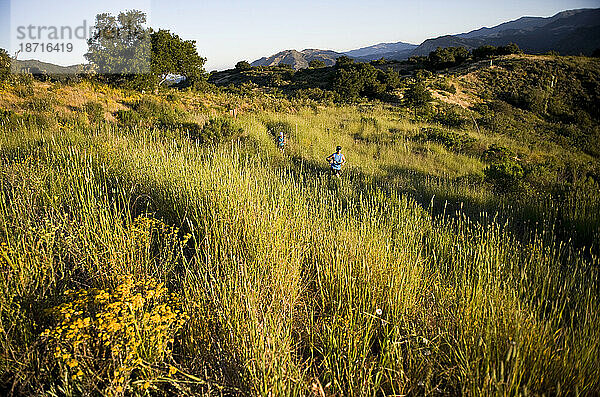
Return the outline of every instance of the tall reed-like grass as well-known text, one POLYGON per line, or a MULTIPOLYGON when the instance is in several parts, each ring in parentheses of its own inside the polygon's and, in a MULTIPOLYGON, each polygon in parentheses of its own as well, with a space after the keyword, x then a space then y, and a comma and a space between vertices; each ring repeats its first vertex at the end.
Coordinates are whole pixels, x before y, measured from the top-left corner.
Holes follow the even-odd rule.
MULTIPOLYGON (((202 147, 182 136, 171 140, 143 129, 120 130, 103 124, 92 131, 4 130, 1 138, 0 219, 1 260, 0 294, 2 389, 17 394, 73 394, 75 379, 57 379, 56 364, 45 349, 40 334, 53 321, 44 311, 64 301, 64 290, 114 286, 121 275, 157 278, 182 297, 183 308, 190 317, 174 341, 174 364, 178 371, 167 381, 154 385, 155 391, 168 394, 333 395, 466 394, 470 395, 571 394, 592 395, 600 392, 600 374, 596 361, 600 353, 600 322, 598 316, 598 258, 559 239, 550 228, 517 235, 506 221, 482 213, 477 221, 460 212, 451 217, 411 198, 403 189, 393 189, 380 170, 395 161, 392 153, 381 153, 372 166, 357 166, 372 158, 374 149, 326 129, 335 121, 349 119, 334 127, 376 137, 391 120, 357 121, 352 109, 340 114, 281 116, 266 113, 248 116, 238 121, 250 134, 242 140, 214 147, 202 147), (157 218, 192 235, 185 248, 156 237, 141 239, 135 220, 140 216, 157 218), (332 179, 317 164, 334 142, 342 143, 355 167, 342 180, 332 179), (275 118, 292 126, 290 158, 283 157, 273 146, 264 121, 275 118)), ((453 184, 432 178, 420 183, 433 193, 443 191, 451 198, 453 184)), ((401 138, 390 144, 394 151, 410 150, 411 142, 401 138)), ((124 383, 123 393, 135 393, 135 372, 124 383)), ((473 195, 486 199, 488 194, 472 189, 473 195)), ((464 158, 477 169, 479 160, 464 158)), ((417 180, 407 173, 405 183, 417 180)))

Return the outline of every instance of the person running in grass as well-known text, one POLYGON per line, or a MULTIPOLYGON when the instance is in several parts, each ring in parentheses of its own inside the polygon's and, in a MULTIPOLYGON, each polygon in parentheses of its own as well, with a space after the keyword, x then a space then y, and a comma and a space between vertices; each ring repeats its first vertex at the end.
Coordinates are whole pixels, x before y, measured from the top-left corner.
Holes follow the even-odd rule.
POLYGON ((337 145, 336 152, 327 157, 326 159, 329 163, 331 167, 331 171, 333 175, 340 176, 342 167, 346 162, 345 156, 341 153, 342 147, 337 145))
POLYGON ((283 131, 281 131, 277 139, 277 143, 279 148, 282 152, 284 152, 285 146, 285 136, 283 131))

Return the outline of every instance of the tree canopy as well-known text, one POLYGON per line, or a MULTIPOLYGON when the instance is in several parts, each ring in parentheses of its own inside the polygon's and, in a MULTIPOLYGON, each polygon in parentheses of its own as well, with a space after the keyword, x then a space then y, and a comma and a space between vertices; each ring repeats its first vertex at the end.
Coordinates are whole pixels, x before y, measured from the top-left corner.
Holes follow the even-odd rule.
POLYGON ((422 108, 434 99, 423 81, 417 80, 409 87, 405 94, 404 99, 406 105, 415 109, 415 115, 417 108, 422 108))
POLYGON ((248 70, 252 68, 252 67, 248 61, 243 60, 238 62, 237 62, 235 66, 235 69, 240 70, 248 70))
POLYGON ((365 63, 355 63, 352 59, 345 57, 341 57, 337 60, 335 73, 333 79, 333 91, 337 93, 340 99, 347 101, 354 101, 360 96, 377 96, 385 92, 386 86, 384 81, 386 77, 385 73, 375 68, 373 65, 365 63))
POLYGON ((436 50, 430 53, 428 58, 428 62, 433 68, 437 69, 441 69, 462 64, 464 62, 469 58, 470 54, 466 48, 462 47, 448 47, 444 48, 438 47, 436 50))
POLYGON ((135 10, 125 11, 116 16, 107 13, 97 14, 94 33, 88 41, 88 51, 85 55, 86 59, 96 67, 96 72, 103 75, 122 76, 149 73, 151 64, 151 46, 149 32, 144 26, 146 19, 145 13, 135 10))
POLYGON ((151 64, 152 74, 160 77, 160 81, 164 81, 165 77, 169 74, 184 75, 189 85, 194 85, 199 82, 205 80, 205 72, 203 68, 206 59, 198 55, 195 45, 195 41, 191 40, 183 40, 177 35, 162 29, 151 33, 151 41, 152 47, 151 64))
POLYGON ((136 86, 157 87, 171 74, 184 76, 189 86, 205 80, 206 76, 203 69, 206 59, 198 55, 194 40, 184 40, 170 31, 161 29, 157 31, 145 27, 146 19, 145 13, 135 10, 121 12, 117 17, 107 13, 97 15, 94 34, 88 41, 88 51, 85 55, 86 59, 95 67, 96 72, 102 76, 114 80, 123 81, 134 81, 136 86))
POLYGON ((317 68, 321 68, 326 67, 326 65, 324 61, 318 59, 314 59, 309 62, 309 67, 312 68, 316 69, 317 68))

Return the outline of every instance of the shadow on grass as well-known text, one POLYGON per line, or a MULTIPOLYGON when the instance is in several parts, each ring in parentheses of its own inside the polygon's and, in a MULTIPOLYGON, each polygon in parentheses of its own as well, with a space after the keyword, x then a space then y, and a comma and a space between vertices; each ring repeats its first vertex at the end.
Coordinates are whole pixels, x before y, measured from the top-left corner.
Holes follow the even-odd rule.
POLYGON ((347 205, 361 194, 370 194, 377 191, 389 194, 395 193, 405 194, 412 198, 424 209, 436 218, 444 218, 466 216, 473 221, 486 226, 492 222, 504 225, 517 236, 526 241, 549 231, 560 241, 572 243, 575 248, 582 249, 586 255, 598 255, 600 251, 597 239, 600 234, 600 222, 598 218, 584 220, 572 218, 563 208, 563 204, 552 196, 536 194, 526 191, 507 193, 493 192, 493 186, 482 181, 467 177, 456 180, 439 177, 404 167, 392 166, 385 167, 383 176, 368 175, 356 169, 351 169, 342 174, 341 180, 331 176, 327 165, 303 159, 298 156, 290 156, 291 163, 290 172, 297 178, 327 178, 327 186, 329 190, 340 190, 341 184, 348 184, 351 189, 344 189, 344 198, 347 205))

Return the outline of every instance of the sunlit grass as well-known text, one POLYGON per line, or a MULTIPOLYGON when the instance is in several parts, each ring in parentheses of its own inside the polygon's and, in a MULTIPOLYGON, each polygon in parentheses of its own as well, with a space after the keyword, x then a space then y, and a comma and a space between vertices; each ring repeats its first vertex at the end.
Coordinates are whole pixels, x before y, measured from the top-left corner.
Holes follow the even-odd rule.
MULTIPOLYGON (((156 375, 173 365, 180 372, 153 376, 151 386, 168 394, 206 394, 297 395, 323 391, 327 395, 469 394, 474 395, 561 394, 593 395, 599 391, 600 320, 597 311, 598 257, 578 250, 547 228, 517 234, 506 220, 482 213, 477 221, 460 212, 451 217, 433 210, 431 196, 489 204, 496 196, 486 188, 459 181, 462 176, 480 173, 485 165, 479 160, 427 142, 424 152, 412 138, 422 127, 380 107, 364 112, 353 106, 287 113, 260 112, 243 114, 236 122, 245 130, 244 136, 218 146, 199 146, 185 136, 104 124, 96 128, 49 130, 31 128, 2 131, 0 182, 1 300, 2 388, 28 394, 76 394, 83 381, 64 376, 51 351, 44 350, 43 332, 57 325, 44 310, 65 303, 64 290, 112 289, 122 275, 159 280, 181 297, 181 308, 190 316, 173 340, 173 353, 154 365, 156 375), (329 178, 324 158, 340 143, 350 163, 342 180, 329 178), (267 129, 268 121, 284 121, 291 131, 285 156, 277 150, 267 129), (164 228, 166 232, 139 231, 139 218, 164 228)), ((143 377, 132 370, 112 390, 116 393, 143 393, 143 377)), ((571 207, 593 217, 589 209, 575 198, 571 207)))

